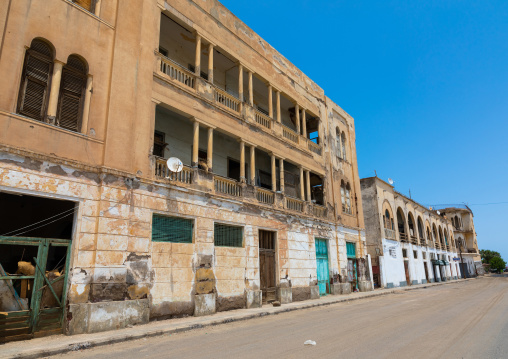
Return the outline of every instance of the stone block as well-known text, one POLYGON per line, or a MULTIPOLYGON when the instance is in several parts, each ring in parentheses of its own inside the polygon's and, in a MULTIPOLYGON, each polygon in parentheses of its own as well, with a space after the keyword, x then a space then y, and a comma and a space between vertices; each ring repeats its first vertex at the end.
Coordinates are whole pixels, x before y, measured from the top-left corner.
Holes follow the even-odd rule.
POLYGON ((310 285, 310 299, 319 299, 320 297, 319 288, 320 287, 316 285, 312 285, 311 287, 310 285))
POLYGON ((372 291, 373 289, 371 281, 360 281, 359 280, 358 285, 360 292, 363 292, 372 291))
POLYGON ((416 285, 419 284, 418 280, 412 280, 412 285, 416 285))
POLYGON ((149 319, 149 303, 148 299, 116 301, 94 303, 88 303, 89 319, 87 332, 92 333, 105 331, 124 328, 128 326, 148 323, 149 319))
POLYGON ((394 284, 392 282, 388 282, 386 285, 386 287, 387 289, 394 288, 394 284))
POLYGON ((246 292, 246 307, 247 309, 252 308, 260 308, 262 305, 262 291, 260 290, 249 290, 247 291, 246 292))
POLYGON ((399 284, 400 287, 404 287, 407 286, 407 282, 405 281, 401 281, 399 284))
POLYGON ((70 335, 82 334, 87 333, 88 327, 88 319, 89 313, 88 308, 88 303, 83 303, 81 304, 70 304, 68 309, 67 318, 70 318, 65 329, 65 334, 70 335))
POLYGON ((352 293, 351 292, 351 283, 347 282, 345 283, 341 283, 337 284, 340 286, 340 294, 344 295, 352 293))
POLYGON ((211 294, 214 290, 215 286, 215 282, 213 281, 202 281, 196 283, 196 294, 198 295, 207 294, 211 294))
POLYGON ((292 302, 292 291, 291 287, 281 287, 277 289, 277 295, 278 301, 282 304, 287 304, 292 302))
POLYGON ((199 294, 195 296, 194 305, 195 303, 194 312, 194 316, 202 316, 214 314, 216 311, 216 293, 211 293, 209 294, 199 294))

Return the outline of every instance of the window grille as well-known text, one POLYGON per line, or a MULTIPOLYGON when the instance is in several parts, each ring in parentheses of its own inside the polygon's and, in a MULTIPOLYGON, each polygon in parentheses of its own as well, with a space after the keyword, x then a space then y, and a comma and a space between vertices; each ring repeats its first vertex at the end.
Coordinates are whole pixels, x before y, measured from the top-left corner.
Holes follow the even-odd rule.
POLYGON ((194 220, 182 218, 164 216, 153 214, 152 229, 152 241, 159 242, 186 243, 192 243, 194 220))
POLYGON ((243 247, 243 227, 214 223, 214 242, 215 246, 236 247, 243 247))

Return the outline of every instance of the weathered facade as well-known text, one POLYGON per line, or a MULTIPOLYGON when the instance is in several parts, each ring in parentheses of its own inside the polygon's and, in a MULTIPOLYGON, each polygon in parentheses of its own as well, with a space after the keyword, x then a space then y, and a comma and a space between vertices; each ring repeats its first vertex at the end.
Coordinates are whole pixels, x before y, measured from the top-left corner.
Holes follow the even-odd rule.
POLYGON ((379 287, 394 287, 458 279, 461 275, 457 250, 456 234, 451 220, 442 213, 429 209, 396 191, 392 185, 376 177, 361 179, 362 200, 364 211, 368 252, 372 257, 372 266, 375 285, 379 287))
MULTIPOLYGON (((14 249, 0 256, 5 272, 3 283, 12 293, 18 324, 12 336, 63 330, 69 334, 115 329, 152 320, 256 306, 276 299, 283 303, 372 287, 368 260, 356 156, 354 119, 324 95, 324 91, 217 1, 163 0, 128 1, 110 0, 14 0, 0 2, 0 208, 4 219, 0 225, 1 245, 14 249), (185 164, 180 172, 169 172, 165 160, 175 156, 185 164), (55 297, 54 304, 44 300, 44 295, 55 297), (22 294, 19 285, 34 289, 22 294), (23 271, 20 262, 27 262, 30 270, 23 271)), ((9 326, 15 315, 6 313, 2 319, 9 326)))
POLYGON ((440 209, 440 212, 448 217, 451 221, 454 228, 454 237, 459 254, 463 277, 474 277, 485 274, 485 271, 482 263, 477 241, 477 237, 474 225, 473 217, 474 217, 472 210, 467 206, 465 205, 461 207, 451 207, 443 209, 440 209))

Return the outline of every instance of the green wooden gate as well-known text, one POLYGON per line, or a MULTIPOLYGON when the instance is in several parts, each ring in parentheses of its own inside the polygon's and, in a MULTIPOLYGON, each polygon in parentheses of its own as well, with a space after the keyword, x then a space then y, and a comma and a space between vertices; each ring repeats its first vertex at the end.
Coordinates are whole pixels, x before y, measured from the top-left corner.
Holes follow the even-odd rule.
POLYGON ((316 251, 317 269, 317 273, 318 283, 320 295, 326 295, 328 291, 329 275, 328 260, 327 243, 326 239, 322 239, 316 238, 315 241, 316 251))
MULTIPOLYGON (((34 274, 26 275, 14 273, 7 273, 0 265, 0 279, 3 288, 10 293, 22 310, 6 311, 0 312, 0 343, 15 340, 21 340, 49 334, 61 333, 64 321, 64 311, 66 299, 66 286, 69 267, 71 240, 24 237, 0 237, 0 251, 7 250, 13 246, 21 246, 22 252, 36 252, 36 256, 32 255, 22 260, 32 263, 34 274), (48 255, 52 258, 60 258, 57 267, 61 268, 56 278, 49 277, 48 272, 56 273, 52 268, 48 268, 48 255), (18 288, 24 279, 30 286, 31 295, 26 299, 21 298, 18 288)), ((18 257, 11 260, 18 261, 18 257)))

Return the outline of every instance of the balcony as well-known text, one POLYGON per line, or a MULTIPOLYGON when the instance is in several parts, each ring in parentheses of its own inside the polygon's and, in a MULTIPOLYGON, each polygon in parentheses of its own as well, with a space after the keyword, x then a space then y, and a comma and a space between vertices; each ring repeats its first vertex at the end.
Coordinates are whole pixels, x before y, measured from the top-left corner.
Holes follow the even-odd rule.
POLYGON ((163 74, 163 77, 171 81, 175 81, 188 87, 195 90, 195 74, 190 71, 181 65, 170 59, 165 57, 159 53, 156 53, 157 57, 157 69, 159 73, 163 74))
POLYGON ((190 167, 186 166, 183 167, 182 171, 177 173, 169 171, 169 170, 166 164, 167 160, 163 158, 157 157, 155 159, 155 177, 159 179, 166 179, 170 181, 174 181, 186 184, 192 184, 192 170, 190 167))
POLYGON ((478 254, 478 251, 474 248, 467 248, 467 252, 465 253, 469 253, 478 254))
POLYGON ((285 203, 285 208, 292 211, 303 212, 304 205, 304 201, 295 198, 287 197, 286 196, 285 203))
POLYGON ((215 86, 214 91, 214 95, 215 103, 220 107, 222 107, 226 109, 231 110, 237 113, 240 113, 241 105, 241 103, 239 99, 228 93, 226 91, 222 90, 215 86))
POLYGON ((257 201, 261 203, 270 205, 274 204, 274 196, 275 198, 274 192, 263 188, 257 187, 256 190, 256 197, 257 201))
POLYGON ((385 235, 385 237, 386 239, 395 240, 396 236, 395 235, 395 231, 387 228, 384 229, 385 235))
POLYGON ((314 216, 322 218, 326 218, 327 216, 327 211, 325 206, 314 204, 312 207, 314 216))
POLYGON ((255 110, 255 121, 262 126, 268 129, 271 129, 272 127, 272 120, 270 117, 258 110, 255 110))
POLYGON ((410 236, 411 240, 411 243, 414 245, 418 245, 418 240, 416 236, 412 235, 410 236))
POLYGON ((406 243, 408 242, 408 238, 407 234, 403 233, 400 233, 399 231, 399 238, 401 242, 406 242, 406 243))
POLYGON ((222 177, 215 175, 214 178, 214 184, 215 192, 229 195, 237 197, 242 197, 242 188, 240 184, 236 181, 228 178, 222 177))

